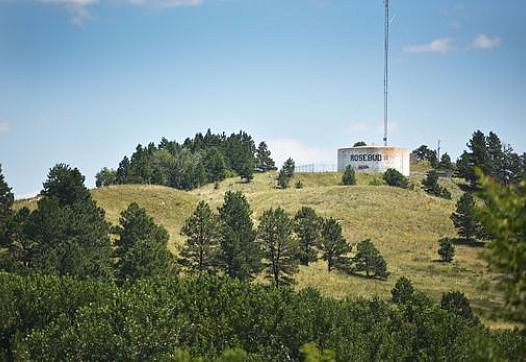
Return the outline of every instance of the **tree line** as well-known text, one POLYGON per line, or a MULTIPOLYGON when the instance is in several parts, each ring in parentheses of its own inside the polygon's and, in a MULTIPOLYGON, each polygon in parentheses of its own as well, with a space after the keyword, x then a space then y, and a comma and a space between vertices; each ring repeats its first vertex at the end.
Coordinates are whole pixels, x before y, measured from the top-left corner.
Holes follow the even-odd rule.
POLYGON ((154 184, 189 190, 211 183, 223 181, 226 177, 239 176, 248 182, 253 178, 254 172, 264 172, 276 169, 273 159, 266 143, 261 141, 257 147, 252 137, 244 131, 233 133, 228 137, 225 133, 215 134, 209 130, 204 134, 198 133, 192 138, 186 138, 182 144, 163 138, 158 145, 151 143, 146 146, 138 145, 131 157, 125 156, 119 164, 117 170, 104 168, 96 174, 96 187, 106 186, 114 184, 154 184))

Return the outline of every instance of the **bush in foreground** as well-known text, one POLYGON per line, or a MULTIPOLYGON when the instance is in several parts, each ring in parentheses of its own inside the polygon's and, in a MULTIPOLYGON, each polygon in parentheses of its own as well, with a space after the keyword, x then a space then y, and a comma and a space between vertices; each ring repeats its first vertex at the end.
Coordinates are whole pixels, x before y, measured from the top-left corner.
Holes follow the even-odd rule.
POLYGON ((390 186, 398 187, 406 189, 409 187, 409 182, 408 178, 395 169, 389 168, 384 172, 383 177, 384 181, 390 186))

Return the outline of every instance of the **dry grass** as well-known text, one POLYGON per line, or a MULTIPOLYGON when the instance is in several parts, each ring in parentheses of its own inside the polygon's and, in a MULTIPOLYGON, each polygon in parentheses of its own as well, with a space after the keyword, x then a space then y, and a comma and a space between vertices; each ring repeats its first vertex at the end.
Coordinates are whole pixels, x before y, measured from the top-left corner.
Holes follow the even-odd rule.
MULTIPOLYGON (((506 328, 512 326, 501 318, 503 299, 495 284, 496 276, 486 271, 486 264, 479 256, 480 249, 458 245, 454 263, 437 263, 438 238, 455 236, 455 230, 449 218, 461 193, 457 185, 460 180, 442 179, 441 183, 453 193, 453 200, 444 200, 426 195, 420 188, 420 182, 425 172, 418 170, 411 177, 411 182, 416 185, 414 190, 406 190, 385 186, 370 186, 371 180, 380 179, 378 175, 357 174, 357 186, 340 186, 342 173, 297 174, 291 185, 298 179, 302 180, 305 188, 280 190, 275 187, 275 173, 258 174, 252 183, 247 184, 235 179, 227 179, 216 189, 211 184, 189 193, 159 186, 122 185, 93 190, 93 196, 106 211, 108 219, 113 223, 118 222, 119 213, 133 201, 137 202, 171 233, 171 250, 184 239, 178 234, 185 219, 190 215, 198 200, 206 200, 214 208, 221 206, 224 192, 228 190, 238 190, 244 192, 254 211, 255 221, 267 208, 280 206, 294 214, 302 205, 311 206, 321 215, 334 217, 342 223, 345 238, 352 244, 363 239, 370 238, 385 257, 391 274, 387 281, 378 281, 326 271, 326 265, 321 261, 308 267, 302 267, 297 277, 297 288, 313 287, 325 294, 339 298, 350 296, 369 296, 376 295, 386 300, 390 300, 390 291, 398 278, 404 275, 409 277, 417 288, 422 290, 438 300, 443 292, 456 289, 464 292, 471 301, 474 308, 488 325, 498 328, 506 328)), ((17 206, 34 206, 35 200, 17 202, 17 206)))

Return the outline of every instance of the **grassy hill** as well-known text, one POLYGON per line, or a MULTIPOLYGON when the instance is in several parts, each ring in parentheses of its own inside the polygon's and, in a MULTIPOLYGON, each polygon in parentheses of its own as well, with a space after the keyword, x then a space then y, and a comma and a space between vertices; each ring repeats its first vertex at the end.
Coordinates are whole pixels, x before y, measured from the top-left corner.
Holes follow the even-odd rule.
MULTIPOLYGON (((327 273, 325 263, 320 262, 308 267, 302 267, 297 278, 297 288, 313 287, 325 294, 340 298, 348 296, 377 296, 386 300, 390 299, 390 291, 398 278, 404 275, 409 277, 417 287, 438 300, 444 291, 459 290, 465 293, 471 301, 474 308, 488 325, 496 327, 508 327, 499 312, 503 304, 502 294, 495 288, 497 276, 488 272, 484 261, 479 257, 480 249, 467 246, 457 246, 455 261, 451 263, 437 263, 438 238, 456 235, 449 217, 461 192, 454 180, 440 180, 453 193, 453 201, 445 200, 429 196, 422 191, 419 184, 425 172, 419 170, 411 176, 411 181, 415 186, 414 190, 405 190, 376 184, 381 183, 381 178, 376 175, 357 174, 358 185, 350 187, 340 185, 341 173, 297 174, 291 183, 292 188, 296 180, 301 179, 305 188, 281 190, 274 188, 276 173, 258 174, 250 184, 242 183, 238 178, 224 180, 216 190, 212 184, 188 193, 160 186, 128 185, 107 187, 93 190, 93 196, 106 211, 108 220, 117 224, 119 213, 135 200, 171 233, 171 250, 177 253, 177 247, 182 241, 179 231, 186 218, 190 215, 198 200, 205 200, 215 208, 221 205, 224 192, 228 190, 239 190, 244 192, 251 204, 256 220, 267 208, 281 206, 292 214, 304 205, 313 207, 321 215, 334 217, 342 223, 345 238, 352 244, 369 237, 385 257, 391 274, 387 281, 377 281, 335 272, 327 273)), ((35 206, 35 199, 17 202, 17 206, 35 206)))

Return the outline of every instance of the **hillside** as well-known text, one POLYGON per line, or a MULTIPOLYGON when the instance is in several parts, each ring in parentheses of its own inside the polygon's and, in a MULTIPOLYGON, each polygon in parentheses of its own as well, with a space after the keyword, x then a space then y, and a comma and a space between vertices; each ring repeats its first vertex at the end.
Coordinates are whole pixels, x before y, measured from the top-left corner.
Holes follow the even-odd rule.
MULTIPOLYGON (((320 262, 308 267, 302 267, 297 279, 297 288, 313 287, 325 294, 337 297, 377 295, 386 300, 390 298, 390 291, 398 278, 404 275, 410 277, 416 287, 428 293, 438 300, 443 292, 454 289, 463 291, 471 301, 474 308, 490 326, 505 327, 498 312, 503 303, 502 295, 495 288, 496 275, 489 274, 479 256, 480 249, 467 246, 458 246, 454 262, 450 264, 436 262, 437 256, 438 239, 456 234, 449 217, 455 206, 455 202, 428 196, 418 186, 423 173, 417 172, 410 178, 416 190, 405 190, 384 186, 372 186, 381 179, 374 175, 358 174, 358 185, 350 187, 340 186, 341 173, 297 174, 294 179, 301 179, 305 186, 301 189, 279 190, 273 187, 275 173, 257 174, 251 184, 241 183, 238 178, 224 180, 216 190, 212 184, 191 192, 184 192, 160 186, 127 185, 107 187, 93 190, 93 196, 106 211, 108 219, 114 223, 118 222, 119 213, 131 202, 135 201, 145 208, 155 219, 169 230, 171 237, 171 249, 176 252, 178 244, 183 240, 179 232, 184 221, 191 213, 198 200, 205 200, 215 208, 220 206, 225 190, 239 190, 244 192, 251 204, 256 220, 266 208, 281 206, 292 214, 303 205, 313 207, 321 215, 334 217, 342 223, 344 235, 350 244, 369 237, 385 256, 391 275, 387 281, 376 281, 335 272, 327 273, 325 264, 320 262)), ((462 192, 452 180, 442 180, 443 184, 451 191, 455 200, 462 192)), ((34 206, 35 200, 18 201, 17 206, 34 206)))

